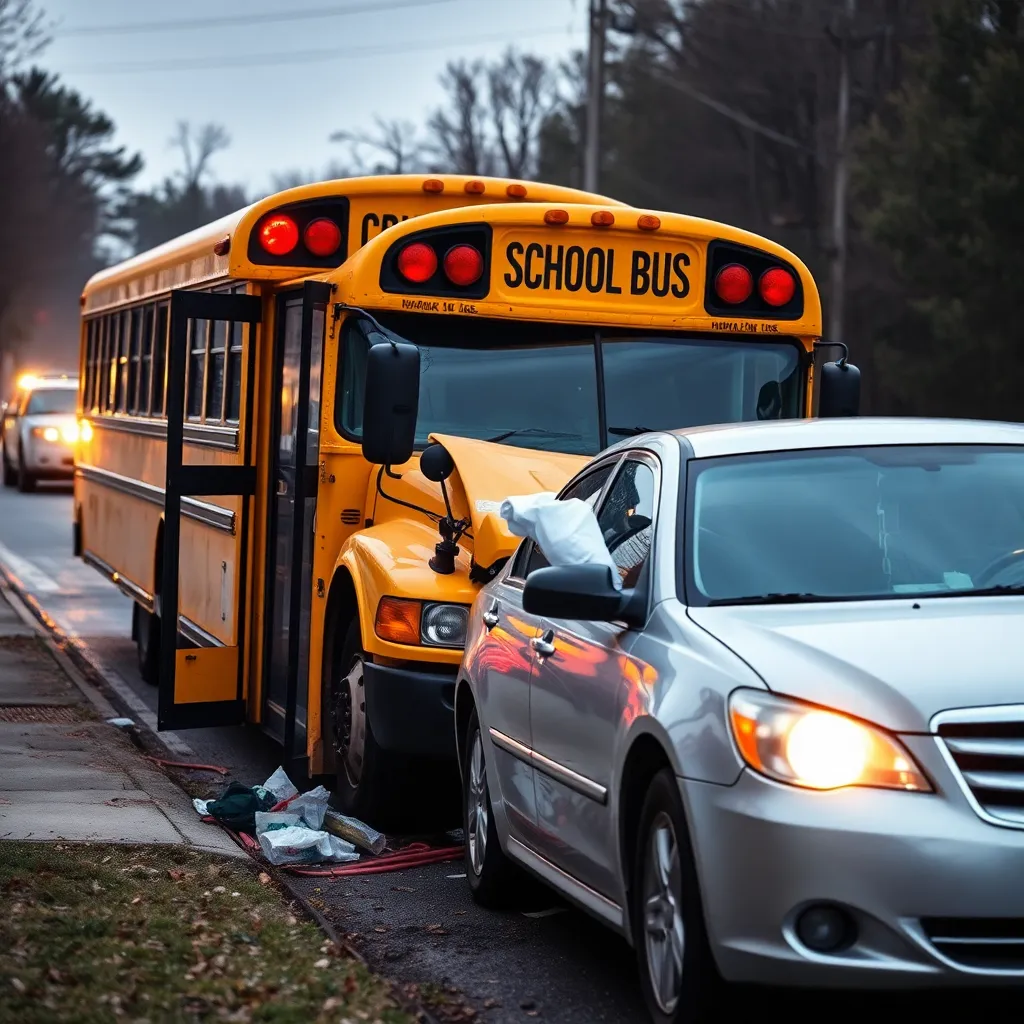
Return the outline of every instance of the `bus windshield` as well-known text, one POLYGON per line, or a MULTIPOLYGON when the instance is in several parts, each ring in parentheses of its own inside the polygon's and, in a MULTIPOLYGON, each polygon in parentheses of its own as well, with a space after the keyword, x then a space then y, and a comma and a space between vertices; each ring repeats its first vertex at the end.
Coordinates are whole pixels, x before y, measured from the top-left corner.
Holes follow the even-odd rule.
MULTIPOLYGON (((771 418, 794 418, 802 415, 804 401, 801 350, 795 343, 714 339, 686 333, 600 329, 571 325, 393 314, 378 318, 390 335, 416 344, 422 352, 417 444, 425 446, 431 433, 495 440, 522 447, 589 456, 633 433, 714 423, 771 418), (602 437, 600 413, 603 405, 606 429, 602 437)), ((361 435, 366 358, 369 346, 384 339, 367 320, 349 319, 342 336, 336 426, 343 435, 357 441, 361 435)))

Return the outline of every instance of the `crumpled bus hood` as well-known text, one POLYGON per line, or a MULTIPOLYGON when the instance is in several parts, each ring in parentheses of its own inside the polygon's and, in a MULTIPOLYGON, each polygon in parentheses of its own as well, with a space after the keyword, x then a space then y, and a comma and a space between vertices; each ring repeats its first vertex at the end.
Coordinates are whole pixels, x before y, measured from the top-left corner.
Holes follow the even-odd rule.
POLYGON ((430 438, 445 447, 455 463, 456 470, 449 482, 455 515, 468 514, 472 522, 474 560, 480 567, 489 567, 499 559, 509 557, 522 540, 510 533, 499 513, 501 503, 509 496, 561 490, 571 477, 590 461, 589 457, 535 450, 448 435, 434 434, 430 438))

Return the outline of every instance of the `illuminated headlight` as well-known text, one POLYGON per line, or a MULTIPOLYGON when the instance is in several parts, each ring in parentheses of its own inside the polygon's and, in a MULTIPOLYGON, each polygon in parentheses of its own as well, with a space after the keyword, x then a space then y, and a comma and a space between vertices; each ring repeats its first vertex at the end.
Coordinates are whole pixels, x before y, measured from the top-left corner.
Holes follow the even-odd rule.
POLYGON ((34 436, 39 437, 48 442, 55 443, 60 439, 60 431, 53 425, 48 427, 35 427, 32 432, 34 436))
POLYGON ((425 604, 422 611, 420 628, 422 644, 427 645, 445 647, 462 647, 465 643, 468 623, 469 607, 464 605, 441 603, 425 604))
POLYGON ((732 732, 742 758, 755 771, 781 782, 812 789, 827 790, 857 786, 931 792, 931 786, 908 752, 898 740, 881 729, 838 713, 760 691, 740 690, 731 695, 729 707, 732 732))

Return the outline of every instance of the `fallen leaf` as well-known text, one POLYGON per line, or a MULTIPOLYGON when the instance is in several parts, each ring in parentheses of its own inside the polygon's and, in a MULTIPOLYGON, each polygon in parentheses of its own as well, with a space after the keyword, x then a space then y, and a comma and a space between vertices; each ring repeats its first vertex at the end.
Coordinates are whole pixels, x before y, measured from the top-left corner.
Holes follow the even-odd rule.
POLYGON ((376 926, 373 930, 377 933, 386 933, 388 930, 388 928, 384 926, 376 926))
POLYGON ((498 999, 490 998, 484 1001, 483 1005, 485 1009, 491 1009, 501 1007, 501 1003, 498 999))
POLYGON ((318 969, 324 969, 328 967, 331 961, 327 958, 322 958, 314 963, 314 967, 318 969))
POLYGON ((22 996, 26 993, 27 989, 24 983, 18 977, 11 977, 11 986, 22 996))
POLYGON ((428 924, 424 930, 430 934, 439 935, 447 935, 448 931, 440 924, 428 924))
POLYGON ((178 869, 168 869, 168 875, 170 879, 176 882, 182 880, 185 874, 184 870, 178 869))
POLYGON ((258 879, 261 885, 265 885, 269 884, 272 880, 270 875, 265 872, 260 872, 258 879))
POLYGON ((109 855, 101 859, 101 864, 105 864, 109 862, 109 861, 113 858, 109 855))
POLYGON ((135 905, 141 902, 141 896, 136 896, 131 902, 132 905, 135 905))

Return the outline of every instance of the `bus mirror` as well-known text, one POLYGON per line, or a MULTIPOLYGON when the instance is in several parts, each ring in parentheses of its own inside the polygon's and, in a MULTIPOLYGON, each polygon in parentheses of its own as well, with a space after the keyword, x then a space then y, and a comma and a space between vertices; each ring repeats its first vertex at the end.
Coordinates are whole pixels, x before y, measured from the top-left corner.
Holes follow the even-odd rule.
POLYGON ((819 398, 818 417, 852 417, 858 415, 860 402, 860 372, 857 367, 843 359, 836 362, 829 362, 822 365, 819 398))
POLYGON ((399 465, 409 460, 414 450, 419 391, 420 353, 416 346, 407 343, 387 341, 373 345, 368 350, 364 397, 362 448, 364 456, 371 464, 399 465))

